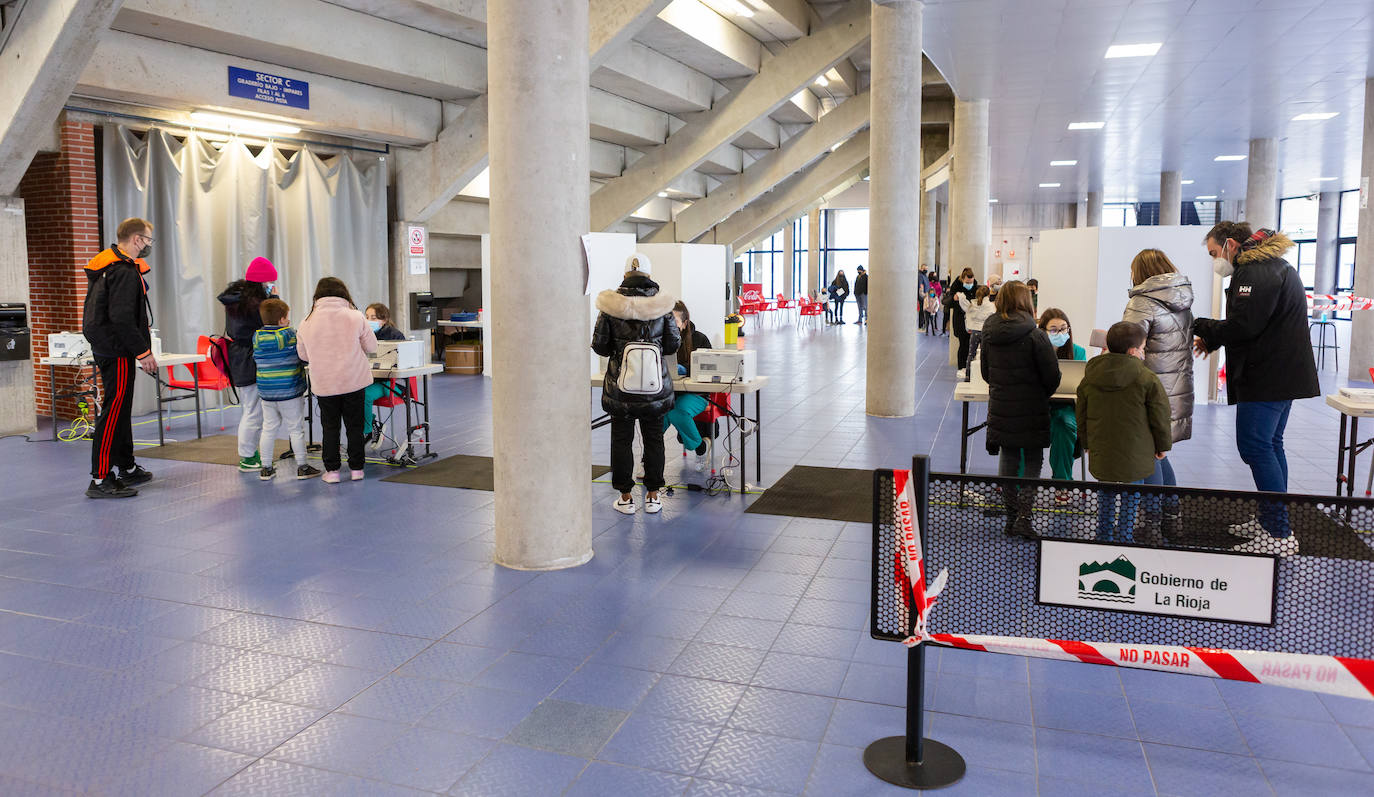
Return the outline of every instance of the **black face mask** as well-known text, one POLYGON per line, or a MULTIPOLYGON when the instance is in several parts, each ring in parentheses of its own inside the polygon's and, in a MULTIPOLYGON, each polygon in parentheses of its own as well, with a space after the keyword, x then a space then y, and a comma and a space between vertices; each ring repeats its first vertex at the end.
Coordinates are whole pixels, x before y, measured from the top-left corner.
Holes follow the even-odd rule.
POLYGON ((140 250, 136 256, 137 258, 142 259, 147 258, 150 254, 152 250, 152 244, 147 244, 140 250))

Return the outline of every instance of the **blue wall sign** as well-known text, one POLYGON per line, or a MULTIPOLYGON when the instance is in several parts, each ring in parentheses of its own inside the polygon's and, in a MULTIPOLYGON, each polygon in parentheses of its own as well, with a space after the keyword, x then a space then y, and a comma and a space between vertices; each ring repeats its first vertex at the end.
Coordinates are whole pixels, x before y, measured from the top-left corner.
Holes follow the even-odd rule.
POLYGON ((229 66, 228 71, 229 96, 251 99, 280 106, 305 109, 309 109, 309 82, 292 79, 248 69, 229 66))

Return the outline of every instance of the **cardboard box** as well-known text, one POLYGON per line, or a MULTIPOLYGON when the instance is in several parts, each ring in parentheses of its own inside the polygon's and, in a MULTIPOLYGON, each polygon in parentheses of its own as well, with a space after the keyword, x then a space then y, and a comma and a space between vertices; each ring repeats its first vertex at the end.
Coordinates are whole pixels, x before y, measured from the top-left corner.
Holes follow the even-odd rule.
POLYGON ((445 365, 445 372, 451 374, 481 374, 483 370, 483 355, 481 343, 456 343, 446 346, 444 355, 445 365))

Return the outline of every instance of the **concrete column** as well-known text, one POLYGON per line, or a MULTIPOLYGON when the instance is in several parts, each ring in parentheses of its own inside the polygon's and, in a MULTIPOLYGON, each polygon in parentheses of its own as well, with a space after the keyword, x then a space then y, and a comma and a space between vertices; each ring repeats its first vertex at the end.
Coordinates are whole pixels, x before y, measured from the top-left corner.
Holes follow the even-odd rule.
MULTIPOLYGON (((908 417, 915 413, 915 350, 918 316, 912 310, 917 305, 921 179, 920 135, 921 113, 922 33, 923 3, 918 0, 898 0, 874 4, 872 11, 872 50, 870 168, 869 293, 866 382, 866 413, 878 417, 908 417)), ((982 193, 984 251, 986 247, 987 172, 987 103, 983 100, 982 193)))
POLYGON ((950 272, 950 215, 948 203, 936 202, 937 230, 938 243, 936 259, 941 278, 948 280, 950 272))
POLYGON ((782 291, 785 297, 790 300, 796 295, 796 287, 794 283, 795 243, 794 222, 790 219, 783 229, 783 247, 784 251, 783 256, 784 265, 783 270, 783 284, 782 291))
POLYGON ((819 209, 813 209, 808 212, 808 255, 806 267, 806 283, 804 288, 808 293, 819 288, 820 272, 821 226, 819 209))
MULTIPOLYGON (((986 278, 989 249, 989 218, 988 213, 990 192, 988 100, 955 100, 955 121, 952 133, 952 171, 950 183, 951 270, 956 273, 966 267, 971 267, 980 283, 986 278)), ((873 102, 875 118, 879 102, 873 102)))
MULTIPOLYGON (((1339 225, 1339 191, 1320 192, 1319 199, 1316 240, 1316 263, 1314 281, 1314 292, 1322 294, 1334 293, 1337 277, 1339 225)), ((1296 266, 1296 254, 1293 262, 1296 266)))
POLYGON ((1101 227, 1102 223, 1103 207, 1103 202, 1101 193, 1097 191, 1090 191, 1087 196, 1086 205, 1086 227, 1101 227))
POLYGON ((932 272, 936 264, 936 232, 937 222, 936 213, 937 201, 930 193, 922 190, 920 196, 919 262, 926 265, 932 272))
POLYGON ((1249 148, 1245 219, 1252 229, 1276 228, 1278 220, 1278 139, 1252 139, 1249 148))
MULTIPOLYGON (((1365 382, 1368 378, 1369 368, 1374 366, 1374 311, 1353 312, 1351 347, 1348 370, 1348 376, 1351 381, 1365 382)), ((1374 172, 1374 77, 1366 79, 1364 114, 1362 156, 1360 179, 1361 197, 1367 201, 1370 191, 1370 179, 1374 172)), ((1355 270, 1354 294, 1358 296, 1368 297, 1374 289, 1374 269, 1368 265, 1372 262, 1366 257, 1366 265, 1355 270)), ((1359 209, 1357 235, 1360 241, 1374 242, 1374 206, 1363 206, 1359 209)), ((1358 198, 1350 201, 1362 201, 1358 198)))
MULTIPOLYGON (((0 196, 0 301, 25 303, 32 327, 35 308, 30 300, 28 251, 26 236, 24 201, 17 197, 0 196)), ((0 361, 0 435, 34 433, 36 426, 34 380, 34 365, 31 359, 0 361)), ((31 344, 31 353, 38 348, 31 344)))
POLYGON ((1163 226, 1176 226, 1181 224, 1181 207, 1182 203, 1181 176, 1180 172, 1174 171, 1161 172, 1159 224, 1163 226))
POLYGON ((492 309, 492 336, 499 339, 492 379, 496 564, 521 569, 555 569, 581 565, 592 557, 590 402, 567 400, 587 391, 588 320, 580 236, 589 230, 589 142, 586 136, 549 136, 547 131, 588 129, 588 3, 584 0, 493 0, 487 4, 490 142, 492 290, 487 300, 492 309))

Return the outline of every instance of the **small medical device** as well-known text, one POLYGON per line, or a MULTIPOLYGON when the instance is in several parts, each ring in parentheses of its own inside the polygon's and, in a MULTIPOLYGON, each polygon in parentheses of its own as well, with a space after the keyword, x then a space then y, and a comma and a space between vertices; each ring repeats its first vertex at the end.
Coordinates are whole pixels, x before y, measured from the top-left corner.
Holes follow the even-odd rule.
POLYGON ((91 348, 84 335, 78 332, 57 332, 48 334, 48 348, 49 356, 56 358, 77 358, 91 355, 91 348))
POLYGON ((697 349, 692 352, 690 380, 698 382, 721 383, 737 382, 742 383, 751 381, 757 378, 757 363, 756 350, 722 349, 697 349))
POLYGON ((382 370, 416 368, 424 365, 424 342, 415 340, 405 340, 401 341, 378 341, 376 352, 368 356, 373 370, 382 370))

